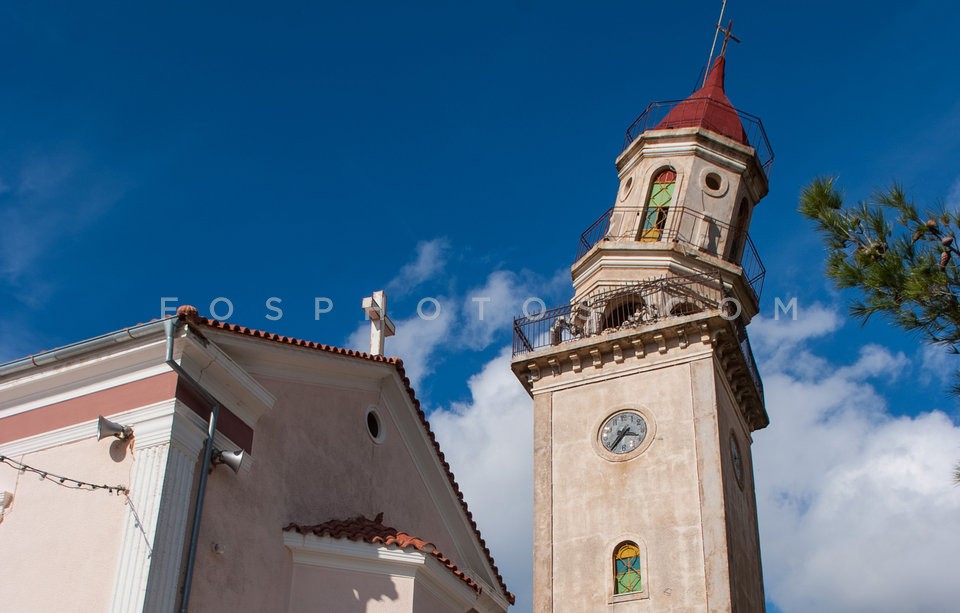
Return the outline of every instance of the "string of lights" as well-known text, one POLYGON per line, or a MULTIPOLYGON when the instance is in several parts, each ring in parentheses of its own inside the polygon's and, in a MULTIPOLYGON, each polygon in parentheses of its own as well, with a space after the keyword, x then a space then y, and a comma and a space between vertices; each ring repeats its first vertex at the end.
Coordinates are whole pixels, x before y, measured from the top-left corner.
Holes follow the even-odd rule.
POLYGON ((114 493, 118 495, 125 495, 129 494, 129 490, 126 486, 120 485, 100 485, 86 482, 39 469, 16 461, 11 458, 0 455, 0 462, 9 466, 17 470, 22 474, 29 472, 38 475, 41 480, 45 480, 66 488, 94 491, 95 490, 105 490, 109 493, 114 493))

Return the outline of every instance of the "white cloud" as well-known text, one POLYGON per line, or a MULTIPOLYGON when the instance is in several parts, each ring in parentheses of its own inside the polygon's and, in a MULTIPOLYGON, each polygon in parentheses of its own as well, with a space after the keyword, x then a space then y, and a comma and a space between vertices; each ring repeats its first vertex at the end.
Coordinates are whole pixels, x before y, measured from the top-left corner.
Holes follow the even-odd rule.
POLYGON ((796 311, 780 312, 778 319, 764 317, 759 315, 754 318, 750 326, 751 338, 763 349, 787 346, 792 347, 806 340, 826 335, 838 330, 843 324, 843 317, 836 311, 818 303, 807 306, 802 305, 798 299, 796 311), (795 312, 796 319, 792 318, 795 312))
POLYGON ((442 237, 418 243, 416 247, 416 255, 414 259, 403 266, 396 277, 387 286, 387 292, 402 295, 414 289, 424 282, 433 278, 442 272, 445 268, 447 255, 449 251, 449 243, 447 239, 442 237))
MULTIPOLYGON (((450 338, 457 316, 455 301, 439 296, 435 300, 440 304, 440 311, 434 319, 420 318, 417 313, 407 319, 395 322, 396 335, 385 340, 385 355, 397 355, 403 360, 405 372, 416 389, 425 377, 432 373, 437 359, 437 351, 443 343, 450 338)), ((365 322, 346 340, 346 346, 365 351, 370 351, 370 322, 365 322)), ((435 312, 433 303, 425 303, 422 308, 425 317, 434 317, 435 312)))
POLYGON ((555 306, 548 299, 562 290, 570 287, 569 270, 564 268, 557 271, 548 279, 524 271, 518 274, 512 271, 500 270, 490 273, 482 286, 476 287, 468 292, 462 310, 464 317, 461 343, 474 350, 484 349, 494 342, 498 333, 511 329, 514 317, 523 312, 524 304, 530 301, 527 308, 533 313, 540 308, 540 299, 547 308, 555 306))
MULTIPOLYGON (((766 594, 784 612, 861 611, 953 611, 960 596, 960 585, 955 581, 954 562, 960 547, 960 490, 951 483, 952 468, 960 456, 960 430, 944 413, 909 407, 916 416, 893 418, 870 378, 889 379, 910 365, 905 356, 868 344, 853 364, 837 365, 815 356, 813 369, 802 359, 776 361, 775 367, 764 369, 767 407, 772 421, 768 429, 755 433, 754 455, 766 594)), ((797 355, 807 355, 796 330, 777 330, 771 322, 752 331, 759 344, 774 350, 774 339, 788 339, 797 355)), ((819 326, 807 326, 807 339, 836 326, 835 318, 824 312, 819 326)), ((794 323, 781 319, 779 324, 789 328, 794 323)))
POLYGON ((29 160, 20 168, 16 178, 0 177, 0 225, 4 232, 4 239, 0 244, 0 281, 17 289, 16 294, 23 302, 34 303, 41 301, 51 290, 42 279, 29 273, 48 246, 63 237, 79 232, 119 199, 123 190, 113 178, 101 176, 88 168, 76 157, 61 155, 29 160))
MULTIPOLYGON (((433 296, 440 307, 440 314, 432 319, 423 318, 416 314, 405 320, 396 322, 396 335, 386 340, 384 353, 401 357, 413 385, 417 387, 434 369, 440 350, 446 349, 446 354, 467 350, 476 351, 486 349, 511 329, 513 317, 519 313, 526 298, 553 295, 561 285, 569 283, 568 272, 564 269, 547 279, 525 271, 518 273, 502 270, 491 272, 483 284, 468 291, 465 296, 433 296)), ((413 260, 403 265, 388 287, 410 289, 441 273, 444 267, 444 257, 449 247, 445 238, 439 238, 419 243, 413 260)), ((345 341, 345 346, 365 351, 369 350, 369 323, 362 323, 345 341)), ((423 311, 426 317, 433 317, 435 304, 423 303, 423 311)))
POLYGON ((532 563, 532 441, 533 433, 532 400, 510 370, 511 350, 507 347, 467 382, 472 397, 469 402, 455 404, 445 410, 434 411, 430 416, 430 423, 455 474, 484 537, 494 555, 501 573, 517 596, 516 611, 531 611, 532 563))
POLYGON ((943 386, 947 386, 953 383, 954 376, 960 364, 957 359, 957 355, 949 352, 946 347, 938 345, 922 344, 917 353, 917 357, 920 364, 920 371, 918 375, 918 381, 925 385, 935 384, 943 386))
POLYGON ((472 349, 478 350, 485 348, 491 344, 498 333, 511 327, 514 316, 520 312, 524 301, 531 297, 531 292, 515 272, 502 270, 490 273, 483 285, 468 292, 463 308, 464 320, 462 331, 463 342, 472 349))

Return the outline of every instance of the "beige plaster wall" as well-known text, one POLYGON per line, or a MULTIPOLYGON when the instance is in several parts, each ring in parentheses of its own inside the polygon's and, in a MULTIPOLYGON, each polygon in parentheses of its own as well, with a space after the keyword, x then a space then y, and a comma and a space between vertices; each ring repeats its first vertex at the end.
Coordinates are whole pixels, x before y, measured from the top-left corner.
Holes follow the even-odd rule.
MULTIPOLYGON (((99 490, 94 491, 66 489, 30 473, 15 476, 14 500, 0 524, 0 550, 3 560, 0 576, 0 594, 3 610, 21 613, 74 612, 101 612, 109 609, 117 563, 122 526, 129 511, 122 497, 99 490)), ((109 451, 114 439, 97 442, 93 438, 14 458, 23 463, 61 475, 99 484, 129 484, 134 454, 128 453, 113 459, 109 451)), ((5 465, 0 465, 0 471, 18 473, 5 465)))
MULTIPOLYGON (((691 363, 680 363, 554 392, 552 396, 552 456, 553 558, 552 563, 553 611, 594 611, 607 603, 613 592, 612 557, 614 544, 624 539, 634 540, 644 545, 646 563, 644 575, 648 598, 617 604, 620 611, 706 610, 706 599, 703 532, 701 526, 701 499, 697 452, 696 416, 691 387, 691 363), (594 446, 601 423, 615 410, 631 407, 643 408, 656 424, 656 438, 647 450, 628 462, 611 462, 601 457, 594 446)), ((538 508, 536 534, 543 536, 542 522, 549 520, 538 508)), ((543 601, 542 588, 538 583, 538 603, 543 601)), ((697 359, 709 363, 708 355, 697 359)))
POLYGON ((760 552, 755 490, 751 453, 751 438, 748 430, 737 415, 736 405, 719 372, 717 382, 718 415, 720 426, 720 445, 722 449, 722 463, 727 536, 730 549, 731 594, 734 611, 763 611, 765 607, 760 552), (743 487, 737 481, 730 452, 730 434, 735 436, 739 446, 743 469, 743 487))
POLYGON ((456 560, 456 549, 389 414, 381 404, 385 441, 376 445, 368 434, 364 420, 366 407, 379 402, 379 393, 260 378, 261 383, 277 397, 275 407, 257 423, 252 468, 237 475, 225 468, 217 468, 210 476, 200 536, 191 608, 195 610, 271 611, 287 609, 292 564, 290 554, 282 544, 281 529, 290 523, 311 524, 363 514, 371 518, 384 511, 384 523, 433 542, 444 554, 456 560), (224 555, 213 554, 211 546, 215 541, 225 549, 224 555))

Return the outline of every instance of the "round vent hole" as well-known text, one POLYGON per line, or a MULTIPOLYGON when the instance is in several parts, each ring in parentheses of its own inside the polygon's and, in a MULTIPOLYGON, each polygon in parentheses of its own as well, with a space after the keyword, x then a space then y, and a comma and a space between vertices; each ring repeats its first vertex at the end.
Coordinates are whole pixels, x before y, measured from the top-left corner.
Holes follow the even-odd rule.
POLYGON ((369 433, 374 439, 378 439, 380 435, 381 425, 378 416, 374 411, 368 412, 366 420, 369 433))
POLYGON ((715 173, 708 173, 705 178, 705 183, 707 188, 712 191, 717 191, 721 189, 722 183, 721 179, 719 175, 715 173))

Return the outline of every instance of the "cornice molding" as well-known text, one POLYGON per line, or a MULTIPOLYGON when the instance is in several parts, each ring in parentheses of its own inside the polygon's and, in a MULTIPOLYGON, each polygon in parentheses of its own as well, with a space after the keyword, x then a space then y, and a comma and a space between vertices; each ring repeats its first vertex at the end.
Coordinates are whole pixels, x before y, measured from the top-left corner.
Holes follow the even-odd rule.
POLYGON ((330 385, 352 389, 378 390, 382 380, 395 370, 391 364, 370 361, 323 351, 239 335, 235 333, 204 328, 202 332, 204 336, 214 342, 248 373, 273 379, 300 383, 330 385))
POLYGON ((108 354, 93 355, 72 362, 41 367, 0 384, 0 419, 17 414, 155 376, 172 371, 163 361, 163 342, 152 341, 108 354))
POLYGON ((253 430, 258 420, 275 405, 275 397, 216 344, 208 339, 188 333, 180 342, 174 354, 174 358, 185 372, 253 430))

